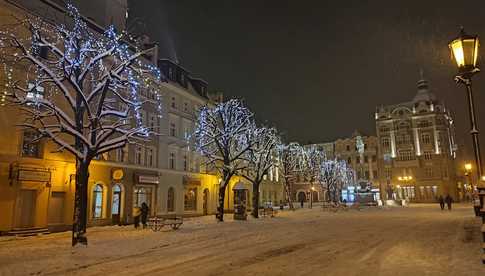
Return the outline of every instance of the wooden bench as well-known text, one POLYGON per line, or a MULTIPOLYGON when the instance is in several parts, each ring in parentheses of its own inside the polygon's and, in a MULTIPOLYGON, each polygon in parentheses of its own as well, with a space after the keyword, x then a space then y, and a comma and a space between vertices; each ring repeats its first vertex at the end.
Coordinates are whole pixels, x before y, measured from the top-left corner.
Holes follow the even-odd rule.
POLYGON ((264 217, 268 216, 273 217, 277 214, 277 210, 273 209, 275 208, 269 207, 265 207, 261 209, 260 210, 260 214, 263 218, 264 217))
POLYGON ((148 226, 154 231, 159 231, 165 226, 169 226, 174 230, 176 230, 180 228, 180 227, 183 223, 183 217, 179 216, 157 216, 149 218, 148 222, 148 226))
POLYGON ((349 207, 345 204, 340 203, 324 202, 322 206, 322 210, 325 211, 337 212, 340 211, 348 211, 349 209, 349 207))

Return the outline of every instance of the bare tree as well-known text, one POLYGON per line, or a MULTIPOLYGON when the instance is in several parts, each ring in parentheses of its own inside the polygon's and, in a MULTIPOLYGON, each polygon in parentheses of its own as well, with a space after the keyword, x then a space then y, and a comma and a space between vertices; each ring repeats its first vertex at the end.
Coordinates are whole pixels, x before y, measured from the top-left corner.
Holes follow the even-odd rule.
POLYGON ((280 174, 284 180, 284 184, 285 196, 291 210, 295 210, 294 209, 291 196, 293 191, 292 186, 294 182, 297 175, 302 154, 302 147, 297 143, 291 143, 287 144, 281 144, 276 147, 278 155, 278 167, 280 174))
POLYGON ((37 140, 46 139, 58 145, 58 151, 67 151, 74 155, 76 162, 76 185, 72 235, 72 246, 79 242, 86 244, 87 208, 89 165, 93 158, 141 139, 147 139, 153 132, 141 124, 140 108, 148 101, 139 96, 140 90, 147 90, 159 104, 159 98, 156 86, 159 80, 159 72, 155 67, 143 63, 142 56, 144 52, 132 49, 123 40, 123 36, 116 33, 113 27, 106 30, 104 34, 93 32, 74 6, 68 4, 66 24, 55 25, 35 17, 18 20, 18 24, 4 28, 0 33, 0 49, 5 68, 9 96, 12 104, 20 107, 26 114, 26 120, 21 126, 37 134, 37 140))
POLYGON ((258 218, 259 214, 259 187, 264 178, 268 173, 269 170, 276 165, 275 148, 278 144, 279 138, 277 135, 276 129, 272 128, 261 127, 253 130, 247 133, 249 136, 247 140, 251 142, 251 146, 244 156, 248 164, 248 170, 241 175, 253 184, 252 207, 253 205, 252 213, 253 217, 258 218))
POLYGON ((222 177, 219 189, 219 197, 216 217, 219 221, 223 221, 225 192, 228 185, 232 177, 248 167, 248 162, 244 159, 245 155, 250 149, 252 145, 248 139, 252 136, 250 132, 255 129, 254 116, 252 112, 247 108, 241 100, 233 99, 226 102, 220 103, 213 107, 206 106, 201 108, 196 124, 195 137, 196 148, 206 160, 207 164, 213 167, 222 177))

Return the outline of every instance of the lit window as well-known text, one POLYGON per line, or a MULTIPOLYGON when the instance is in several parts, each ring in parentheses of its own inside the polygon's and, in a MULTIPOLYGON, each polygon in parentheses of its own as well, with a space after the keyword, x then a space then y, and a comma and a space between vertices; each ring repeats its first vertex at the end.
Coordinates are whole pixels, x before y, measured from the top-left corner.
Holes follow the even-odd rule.
POLYGON ((29 83, 28 86, 29 93, 28 91, 26 95, 26 100, 36 102, 34 101, 42 100, 44 96, 44 88, 41 86, 34 87, 36 86, 32 83, 29 83))
POLYGON ((184 209, 187 211, 196 211, 197 207, 197 188, 188 188, 190 189, 186 189, 184 199, 184 209))
POLYGON ((93 208, 92 210, 93 214, 93 218, 100 218, 102 217, 103 197, 103 189, 102 185, 98 184, 94 187, 93 194, 93 208))
POLYGON ((385 148, 389 148, 390 146, 390 139, 387 137, 383 137, 382 140, 382 146, 385 148))
POLYGON ((146 187, 135 187, 134 189, 134 193, 133 206, 141 207, 142 203, 146 203, 149 207, 151 206, 152 194, 152 188, 146 187))

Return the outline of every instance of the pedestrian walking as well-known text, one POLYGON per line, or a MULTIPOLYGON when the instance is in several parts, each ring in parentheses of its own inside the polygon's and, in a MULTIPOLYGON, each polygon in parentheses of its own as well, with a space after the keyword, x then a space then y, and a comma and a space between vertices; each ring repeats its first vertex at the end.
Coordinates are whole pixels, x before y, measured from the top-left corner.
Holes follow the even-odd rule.
POLYGON ((451 196, 449 195, 448 194, 445 198, 445 201, 447 205, 449 211, 451 211, 452 207, 452 204, 453 200, 451 196))
POLYGON ((443 197, 441 194, 438 199, 438 201, 440 205, 441 210, 443 211, 445 206, 445 202, 443 197))
POLYGON ((141 211, 140 207, 136 206, 133 209, 134 226, 136 230, 139 226, 140 222, 141 211))
POLYGON ((479 196, 476 194, 474 194, 473 199, 474 208, 475 216, 478 217, 480 216, 480 208, 481 206, 479 196))
POLYGON ((305 207, 304 206, 304 199, 302 198, 301 197, 300 202, 301 208, 305 207))
POLYGON ((143 227, 143 229, 145 229, 147 225, 147 220, 149 212, 149 208, 147 204, 144 201, 141 206, 141 220, 143 227))

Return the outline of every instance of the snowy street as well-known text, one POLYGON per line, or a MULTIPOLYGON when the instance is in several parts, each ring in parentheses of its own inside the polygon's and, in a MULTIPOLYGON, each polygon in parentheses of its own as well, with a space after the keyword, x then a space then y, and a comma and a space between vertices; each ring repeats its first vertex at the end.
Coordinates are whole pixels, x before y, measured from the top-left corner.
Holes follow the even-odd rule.
POLYGON ((106 275, 110 274, 125 275, 430 275, 485 275, 485 266, 481 264, 480 255, 479 219, 474 219, 470 206, 457 206, 452 212, 442 211, 435 205, 415 205, 408 208, 350 210, 337 213, 324 212, 319 208, 280 212, 275 218, 263 218, 244 222, 231 220, 232 215, 227 215, 225 223, 217 223, 213 216, 187 219, 179 231, 164 229, 161 233, 148 230, 136 230, 129 226, 96 227, 88 229, 89 247, 70 249, 70 233, 59 233, 40 237, 17 239, 0 238, 0 275, 106 275), (474 225, 473 240, 465 241, 464 223, 474 225))

